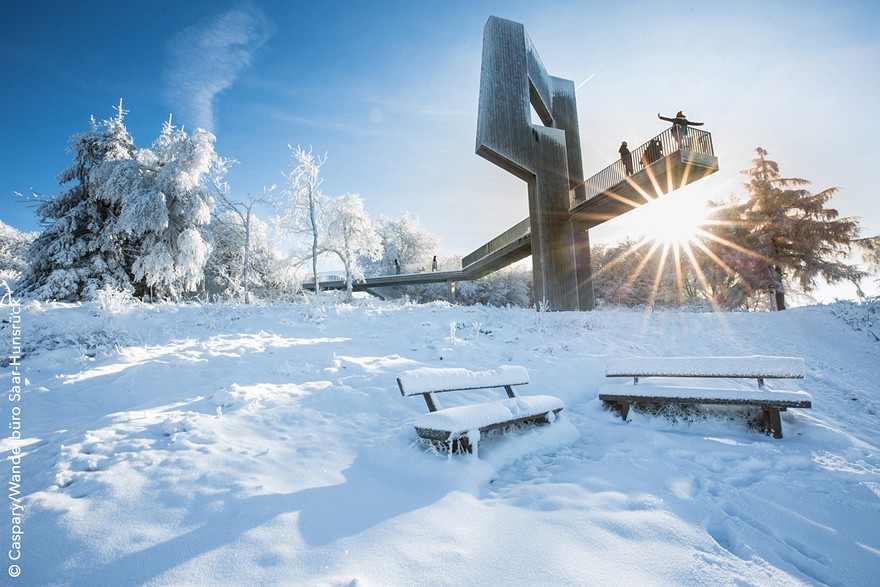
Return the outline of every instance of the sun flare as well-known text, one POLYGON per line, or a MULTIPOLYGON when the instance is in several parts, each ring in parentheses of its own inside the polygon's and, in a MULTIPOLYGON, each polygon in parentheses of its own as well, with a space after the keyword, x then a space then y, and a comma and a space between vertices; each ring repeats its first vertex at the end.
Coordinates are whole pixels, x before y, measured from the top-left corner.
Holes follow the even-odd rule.
POLYGON ((681 198, 660 197, 642 208, 647 220, 644 224, 644 232, 647 239, 669 247, 676 246, 680 247, 694 240, 701 231, 701 227, 706 224, 709 211, 703 203, 681 198))

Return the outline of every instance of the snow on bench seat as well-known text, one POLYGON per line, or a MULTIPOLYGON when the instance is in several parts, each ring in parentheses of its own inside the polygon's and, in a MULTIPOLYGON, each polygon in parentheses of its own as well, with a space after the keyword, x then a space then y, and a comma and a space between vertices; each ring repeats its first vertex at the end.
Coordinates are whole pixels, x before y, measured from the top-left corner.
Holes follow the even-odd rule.
POLYGON ((553 412, 558 412, 564 408, 564 402, 557 397, 544 395, 511 398, 449 408, 426 414, 416 419, 414 425, 420 432, 420 436, 425 437, 420 431, 432 431, 430 438, 443 441, 460 436, 472 430, 483 430, 501 423, 513 423, 527 420, 553 412))
POLYGON ((615 359, 609 360, 606 366, 606 377, 647 377, 654 376, 677 377, 738 378, 803 378, 805 370, 803 359, 798 357, 755 356, 719 357, 650 357, 615 359))

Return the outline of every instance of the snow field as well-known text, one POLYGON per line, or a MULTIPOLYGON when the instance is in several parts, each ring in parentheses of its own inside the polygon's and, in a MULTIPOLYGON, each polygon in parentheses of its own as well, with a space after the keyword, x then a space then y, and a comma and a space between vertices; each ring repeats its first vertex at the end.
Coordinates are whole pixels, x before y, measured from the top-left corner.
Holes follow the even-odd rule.
MULTIPOLYGON (((623 311, 545 314, 527 310, 369 302, 352 305, 313 302, 278 306, 167 306, 29 305, 23 313, 28 385, 22 404, 26 508, 22 576, 26 584, 306 584, 310 585, 575 584, 730 585, 871 584, 880 573, 880 386, 876 379, 880 348, 866 333, 853 330, 827 307, 802 308, 775 314, 712 314, 623 311), (785 438, 777 441, 749 429, 737 411, 713 410, 708 417, 685 413, 669 419, 632 411, 629 424, 604 409, 596 396, 608 359, 632 356, 743 356, 782 355, 805 358, 806 379, 773 382, 780 390, 806 389, 813 397, 813 409, 783 413, 785 438), (557 395, 566 405, 557 422, 482 440, 478 456, 437 454, 418 445, 412 424, 427 411, 421 397, 401 397, 395 378, 405 371, 422 368, 496 369, 499 365, 523 365, 532 381, 516 391, 520 396, 557 395)), ((498 396, 496 391, 441 394, 444 407, 498 396)))

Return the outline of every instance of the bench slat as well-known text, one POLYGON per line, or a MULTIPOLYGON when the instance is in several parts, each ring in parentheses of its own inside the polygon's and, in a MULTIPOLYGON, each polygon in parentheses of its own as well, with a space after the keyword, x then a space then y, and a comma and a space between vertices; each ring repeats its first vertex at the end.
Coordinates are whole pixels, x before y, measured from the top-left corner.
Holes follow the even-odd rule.
POLYGON ((496 370, 478 371, 473 371, 461 368, 421 368, 403 372, 397 379, 399 389, 404 396, 443 392, 472 390, 528 384, 530 380, 528 372, 523 366, 500 366, 496 370))
POLYGON ((812 399, 809 393, 802 391, 769 390, 759 391, 736 389, 715 389, 645 385, 618 385, 613 384, 600 386, 599 399, 604 401, 605 398, 636 398, 631 401, 637 401, 641 398, 662 399, 671 403, 687 401, 694 401, 706 403, 715 403, 732 402, 741 403, 758 402, 762 404, 787 402, 794 404, 810 404, 812 399))
POLYGON ((695 377, 718 378, 786 378, 799 379, 804 378, 805 369, 803 359, 798 357, 780 357, 755 355, 734 357, 651 357, 612 359, 606 363, 606 377, 695 377))
POLYGON ((701 404, 726 405, 741 405, 745 406, 770 407, 779 409, 794 408, 811 408, 811 400, 795 400, 772 398, 711 398, 689 397, 652 396, 644 395, 624 395, 602 394, 599 399, 606 402, 614 402, 637 403, 641 402, 650 403, 701 404))

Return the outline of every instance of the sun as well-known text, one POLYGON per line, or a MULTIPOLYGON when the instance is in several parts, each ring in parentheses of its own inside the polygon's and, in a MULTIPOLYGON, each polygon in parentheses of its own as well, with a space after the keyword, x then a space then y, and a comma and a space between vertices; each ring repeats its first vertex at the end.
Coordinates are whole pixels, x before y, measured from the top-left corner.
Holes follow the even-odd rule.
POLYGON ((682 247, 695 240, 708 220, 709 210, 703 202, 685 198, 663 196, 641 207, 639 211, 644 214, 642 221, 644 235, 648 239, 666 247, 682 247))

